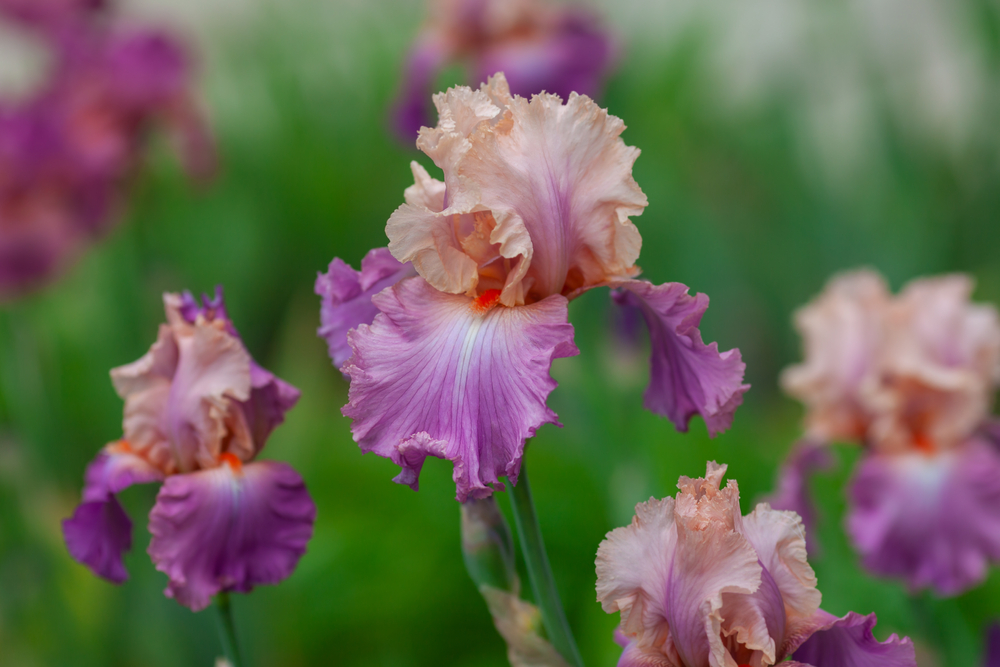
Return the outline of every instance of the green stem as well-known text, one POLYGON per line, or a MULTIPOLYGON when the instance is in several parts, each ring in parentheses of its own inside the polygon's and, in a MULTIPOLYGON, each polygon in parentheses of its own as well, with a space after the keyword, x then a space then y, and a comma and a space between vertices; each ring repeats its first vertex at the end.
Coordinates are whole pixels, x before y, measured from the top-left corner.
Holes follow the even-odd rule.
POLYGON ((510 497, 517 530, 533 591, 551 644, 568 662, 576 667, 583 667, 583 663, 565 615, 546 552, 533 501, 525 464, 523 460, 517 483, 512 489, 510 497))
POLYGON ((216 602, 219 614, 218 613, 220 635, 225 655, 232 667, 243 667, 243 662, 239 650, 228 592, 221 592, 216 597, 216 602))

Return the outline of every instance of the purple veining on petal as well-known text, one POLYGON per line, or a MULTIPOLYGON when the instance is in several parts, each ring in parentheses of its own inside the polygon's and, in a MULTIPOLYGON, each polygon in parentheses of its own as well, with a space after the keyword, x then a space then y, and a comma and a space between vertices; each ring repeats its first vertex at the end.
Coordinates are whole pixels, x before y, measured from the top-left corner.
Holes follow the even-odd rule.
POLYGON ((916 667, 915 651, 910 638, 900 639, 894 634, 881 644, 874 636, 872 631, 877 622, 875 614, 864 616, 852 612, 839 619, 821 610, 817 614, 817 628, 793 654, 793 659, 814 667, 916 667))
POLYGON ((762 500, 775 509, 792 511, 800 516, 807 532, 807 542, 810 553, 815 555, 818 547, 815 536, 816 520, 816 508, 809 490, 809 482, 816 472, 830 470, 836 462, 825 444, 804 440, 795 444, 779 470, 776 491, 762 500))
POLYGON ((717 343, 705 344, 697 327, 708 306, 708 297, 700 293, 693 297, 688 294, 688 287, 679 283, 668 283, 657 286, 644 281, 633 280, 614 283, 613 287, 625 289, 616 298, 620 301, 640 308, 649 330, 652 349, 650 383, 645 395, 645 408, 669 418, 679 431, 686 431, 691 417, 699 413, 704 419, 710 435, 715 435, 727 429, 749 386, 742 383, 745 367, 738 348, 719 353, 717 343))
POLYGON ((150 516, 149 529, 153 536, 148 551, 158 570, 168 575, 170 581, 165 594, 197 612, 207 606, 212 596, 221 591, 249 592, 256 585, 275 584, 290 576, 303 554, 312 535, 316 509, 301 477, 287 464, 270 461, 249 463, 236 472, 228 465, 194 473, 171 476, 162 487, 150 516))
POLYGON ((558 294, 529 306, 511 308, 495 305, 480 311, 469 297, 440 293, 419 277, 404 280, 373 297, 381 312, 370 326, 362 325, 348 335, 355 354, 343 368, 351 380, 349 402, 342 412, 354 420, 351 431, 362 449, 389 458, 404 468, 395 481, 415 487, 425 457, 434 456, 452 461, 458 500, 489 495, 501 475, 516 483, 525 441, 543 424, 558 422, 545 401, 557 383, 548 375, 553 359, 578 354, 567 318, 567 301, 558 294))
POLYGON ((1000 455, 993 443, 975 437, 955 450, 931 455, 916 453, 901 455, 868 455, 858 464, 850 488, 851 509, 848 518, 848 531, 867 568, 880 575, 903 578, 912 589, 930 588, 942 595, 955 595, 979 583, 985 577, 989 563, 1000 560, 1000 455))
POLYGON ((370 251, 361 262, 361 271, 356 271, 337 257, 330 263, 327 273, 318 275, 315 285, 315 293, 321 297, 320 326, 317 334, 327 341, 331 359, 338 370, 353 354, 348 341, 348 332, 363 324, 371 324, 378 312, 378 308, 372 302, 372 296, 401 280, 417 274, 410 263, 403 264, 397 261, 386 248, 378 248, 370 251))

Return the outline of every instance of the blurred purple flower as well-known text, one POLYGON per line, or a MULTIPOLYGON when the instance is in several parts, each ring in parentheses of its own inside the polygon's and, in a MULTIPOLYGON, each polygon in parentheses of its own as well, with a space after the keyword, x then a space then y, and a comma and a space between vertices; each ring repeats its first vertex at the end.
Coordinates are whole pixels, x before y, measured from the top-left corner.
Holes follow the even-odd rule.
MULTIPOLYGON (((955 595, 984 580, 989 562, 1000 560, 1000 448, 988 415, 1000 369, 1000 320, 994 307, 970 303, 973 281, 961 275, 914 280, 893 298, 881 277, 868 270, 835 277, 820 297, 797 313, 796 321, 805 339, 805 362, 787 370, 782 379, 787 391, 805 403, 807 438, 819 442, 843 439, 863 445, 867 451, 856 468, 849 492, 848 532, 866 567, 877 574, 902 578, 914 589, 930 588, 943 595, 955 595)), ((810 472, 793 463, 785 467, 784 487, 801 485, 810 472)))
POLYGON ((0 101, 0 298, 15 296, 57 274, 87 246, 110 230, 125 199, 128 180, 138 167, 146 134, 156 123, 166 127, 184 157, 190 175, 205 179, 214 169, 215 156, 213 142, 189 92, 191 81, 190 63, 180 46, 171 38, 156 31, 121 29, 107 22, 102 3, 85 0, 0 0, 0 18, 6 18, 41 36, 55 53, 55 63, 47 81, 32 99, 15 106, 0 101))
POLYGON ((651 378, 645 405, 685 431, 692 416, 701 414, 711 435, 727 429, 747 387, 742 382, 745 367, 737 349, 720 353, 715 343, 705 344, 697 327, 709 303, 705 294, 692 295, 678 282, 658 286, 636 278, 641 237, 629 217, 641 214, 648 201, 630 174, 638 152, 621 141, 624 124, 584 96, 571 95, 565 103, 553 95, 538 95, 530 101, 511 94, 503 76, 498 74, 478 91, 459 86, 434 97, 440 113, 439 127, 422 129, 418 145, 444 172, 444 182, 434 179, 417 162, 412 164, 415 182, 387 223, 388 249, 370 253, 358 274, 337 259, 316 282, 322 300, 321 331, 338 366, 347 354, 343 335, 354 354, 341 368, 351 381, 348 405, 342 408, 362 449, 390 459, 403 469, 395 481, 415 487, 427 455, 452 461, 458 500, 489 496, 504 475, 516 485, 525 442, 542 424, 558 422, 545 402, 556 384, 549 374, 553 359, 578 354, 568 316, 568 300, 600 285, 625 292, 646 321, 652 343, 651 378))
POLYGON ((987 633, 986 649, 983 663, 984 667, 1000 667, 1000 624, 995 622, 990 624, 987 633))
POLYGON ((774 493, 764 499, 774 510, 787 510, 795 512, 801 519, 806 529, 807 543, 810 553, 815 556, 817 547, 815 538, 816 510, 809 489, 809 481, 816 472, 830 469, 834 464, 834 458, 824 444, 805 440, 795 444, 779 471, 778 478, 778 488, 774 493))
POLYGON ((199 304, 189 295, 165 294, 167 320, 150 352, 135 363, 111 371, 115 388, 125 401, 124 439, 106 446, 88 468, 82 502, 72 517, 62 523, 69 554, 100 576, 118 584, 128 578, 122 558, 131 545, 131 522, 114 495, 133 484, 163 481, 150 517, 150 557, 170 579, 166 594, 195 611, 205 607, 213 594, 223 591, 250 591, 255 585, 276 583, 291 575, 311 536, 316 509, 300 476, 286 463, 255 460, 270 434, 300 397, 298 390, 261 368, 249 355, 229 319, 220 292, 199 304))
POLYGON ((597 597, 606 613, 620 612, 621 622, 615 640, 625 645, 618 667, 703 667, 709 665, 793 665, 817 667, 916 667, 912 641, 892 635, 881 644, 872 636, 876 615, 861 616, 852 612, 840 619, 820 609, 821 596, 814 573, 806 558, 805 532, 799 517, 791 512, 774 510, 762 503, 747 516, 741 516, 738 486, 734 480, 719 489, 726 467, 711 462, 703 479, 680 478, 677 497, 639 503, 631 525, 610 531, 597 553, 597 597))
POLYGON ((467 64, 468 83, 474 86, 485 82, 494 72, 504 72, 512 92, 526 98, 541 92, 553 93, 566 100, 571 92, 597 97, 615 56, 615 46, 610 33, 597 16, 585 7, 572 5, 548 6, 540 0, 429 0, 430 17, 409 53, 402 86, 393 111, 396 131, 405 142, 413 141, 422 126, 430 126, 433 121, 428 101, 435 88, 436 75, 446 66, 454 62, 467 64))

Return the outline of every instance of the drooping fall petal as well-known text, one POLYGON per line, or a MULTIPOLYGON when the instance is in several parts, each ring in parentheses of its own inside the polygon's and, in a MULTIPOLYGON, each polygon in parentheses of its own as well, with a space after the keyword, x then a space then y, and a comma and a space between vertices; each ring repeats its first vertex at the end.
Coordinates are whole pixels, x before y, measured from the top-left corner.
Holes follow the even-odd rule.
POLYGON ((157 568, 170 578, 166 594, 196 612, 208 605, 212 596, 221 591, 249 592, 256 585, 279 583, 291 574, 305 550, 312 533, 316 509, 300 476, 287 464, 270 461, 257 461, 235 469, 227 463, 213 469, 171 476, 163 484, 150 517, 151 539, 149 553, 157 568))
POLYGON ((749 385, 742 384, 745 366, 738 348, 719 353, 717 343, 704 344, 698 326, 708 306, 708 297, 700 293, 693 297, 688 294, 688 287, 679 283, 667 283, 659 286, 643 281, 631 280, 611 283, 613 287, 623 289, 616 297, 619 301, 639 308, 650 331, 651 353, 650 383, 645 395, 645 405, 649 410, 668 417, 680 431, 686 431, 692 415, 699 414, 704 420, 711 436, 728 429, 749 385))
POLYGON ((425 458, 429 455, 452 461, 458 499, 487 496, 503 474, 516 482, 525 440, 545 423, 556 423, 556 417, 544 401, 557 384, 548 374, 553 359, 577 354, 564 297, 554 296, 530 306, 508 308, 490 303, 437 291, 420 277, 405 280, 373 297, 381 312, 370 326, 361 326, 348 336, 356 355, 343 368, 351 379, 349 402, 342 412, 353 419, 352 431, 361 448, 392 460, 404 469, 395 480, 415 487, 425 458))

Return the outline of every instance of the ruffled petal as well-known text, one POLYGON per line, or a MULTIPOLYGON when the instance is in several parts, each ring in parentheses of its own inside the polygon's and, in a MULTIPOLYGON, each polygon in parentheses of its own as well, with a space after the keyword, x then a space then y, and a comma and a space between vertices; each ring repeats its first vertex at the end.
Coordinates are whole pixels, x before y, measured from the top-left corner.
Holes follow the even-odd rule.
POLYGON ((885 325, 884 318, 891 296, 883 278, 873 271, 863 270, 839 275, 830 280, 822 294, 795 314, 795 325, 803 339, 804 362, 784 370, 780 382, 785 391, 805 404, 807 409, 806 419, 809 435, 819 440, 862 438, 869 416, 861 403, 858 393, 862 384, 875 368, 885 325))
POLYGON ((722 639, 724 599, 730 594, 752 595, 761 586, 763 569, 751 543, 737 529, 741 520, 737 485, 731 480, 723 490, 718 487, 726 468, 710 462, 705 478, 693 480, 682 477, 675 510, 677 530, 677 548, 666 591, 666 615, 677 652, 686 667, 723 667, 731 657, 729 647, 722 639))
POLYGON ((816 519, 816 509, 809 490, 809 482, 816 472, 830 469, 834 464, 834 459, 825 444, 804 440, 795 444, 779 471, 776 491, 765 499, 774 510, 788 510, 797 514, 801 519, 806 531, 807 544, 809 551, 815 555, 817 547, 814 535, 816 519))
POLYGON ((228 465, 194 473, 171 476, 162 487, 150 516, 149 528, 152 536, 148 552, 158 569, 171 579, 165 594, 195 611, 208 606, 211 596, 221 591, 249 592, 256 585, 278 583, 290 575, 303 554, 312 535, 316 509, 301 477, 289 465, 271 461, 249 463, 237 471, 228 465))
POLYGON ((175 294, 167 294, 164 298, 169 323, 161 328, 159 339, 148 354, 135 363, 113 370, 111 374, 117 390, 125 400, 125 437, 139 451, 154 449, 146 458, 159 460, 169 454, 176 469, 184 471, 213 466, 225 443, 240 451, 253 452, 254 448, 244 416, 237 403, 250 400, 252 360, 238 337, 231 332, 231 324, 225 316, 211 319, 200 313, 194 325, 188 322, 184 315, 185 299, 175 294), (243 440, 233 442, 234 434, 243 440))
POLYGON ((82 502, 72 516, 62 522, 63 535, 70 555, 97 575, 115 583, 122 583, 128 577, 122 557, 132 546, 132 523, 114 495, 131 485, 163 480, 163 473, 144 459, 131 453, 126 443, 112 443, 88 466, 82 502))
POLYGON ((668 283, 657 286, 644 281, 632 280, 609 283, 613 287, 627 290, 617 295, 618 300, 640 308, 649 329, 652 349, 650 383, 645 395, 645 408, 669 418, 679 430, 686 431, 692 415, 701 414, 711 436, 727 429, 749 386, 742 383, 745 367, 738 348, 719 353, 717 343, 704 344, 698 326, 708 306, 708 297, 700 293, 693 297, 688 294, 688 288, 680 283, 668 283))
POLYGON ((658 500, 652 498, 647 502, 638 504, 631 525, 610 531, 599 547, 596 561, 597 583, 597 598, 606 613, 621 612, 621 629, 626 639, 633 640, 640 647, 663 646, 658 652, 678 659, 672 649, 673 644, 666 615, 664 592, 667 588, 677 543, 677 533, 674 517, 675 502, 673 498, 658 500))
POLYGON ((391 459, 403 468, 396 481, 416 487, 423 460, 429 455, 453 461, 458 500, 489 495, 502 474, 516 484, 524 442, 544 423, 556 423, 556 415, 545 404, 556 383, 548 373, 553 359, 578 354, 567 318, 567 301, 558 295, 529 306, 510 308, 439 292, 419 277, 404 280, 373 297, 381 312, 370 327, 363 325, 348 336, 356 355, 343 367, 351 379, 349 401, 342 413, 353 419, 352 432, 362 449, 391 459))
POLYGON ((440 116, 438 127, 423 129, 417 144, 444 172, 448 205, 443 211, 408 202, 394 213, 388 224, 389 248, 400 262, 412 261, 419 274, 440 291, 471 294, 492 262, 502 258, 509 266, 503 271, 501 303, 512 306, 594 285, 610 278, 632 277, 642 238, 628 217, 641 214, 648 201, 631 176, 632 165, 640 152, 619 139, 625 125, 586 97, 571 95, 564 105, 558 96, 543 94, 529 100, 511 96, 504 76, 498 73, 477 91, 459 86, 435 97, 440 116))
POLYGON ((352 352, 347 340, 347 332, 363 324, 371 324, 378 311, 371 299, 374 295, 403 278, 416 274, 411 265, 397 262, 386 248, 378 248, 370 251, 361 262, 361 271, 356 271, 337 257, 331 262, 327 273, 318 275, 315 285, 315 293, 321 297, 321 304, 319 336, 327 341, 330 357, 338 369, 350 358, 352 352))
POLYGON ((899 639, 894 633, 884 642, 878 642, 873 635, 872 631, 877 621, 875 614, 864 616, 852 612, 839 619, 821 610, 815 616, 815 629, 811 635, 793 654, 793 659, 815 667, 916 667, 915 651, 910 638, 899 639))
MULTIPOLYGON (((466 187, 448 190, 450 205, 463 210, 478 206, 490 209, 497 223, 490 240, 495 243, 528 234, 531 251, 520 250, 521 265, 508 277, 504 292, 513 296, 518 290, 541 297, 565 293, 615 277, 631 277, 641 246, 641 236, 629 217, 641 214, 648 201, 632 177, 632 166, 640 150, 625 145, 620 136, 626 125, 587 97, 571 94, 565 104, 556 95, 540 94, 529 100, 513 97, 501 122, 488 129, 483 126, 470 137, 471 148, 458 167, 466 187), (531 287, 518 286, 522 279, 531 287)), ((509 259, 517 256, 501 246, 501 254, 509 259)))
POLYGON ((950 275, 911 281, 892 303, 886 316, 886 333, 877 376, 862 387, 864 399, 874 416, 866 440, 879 451, 894 452, 930 447, 939 450, 955 447, 972 434, 987 416, 994 399, 994 385, 1000 374, 1000 318, 992 305, 973 304, 970 299, 974 286, 973 281, 966 275, 950 275))
MULTIPOLYGON (((770 633, 777 643, 776 647, 779 658, 785 655, 785 639, 797 637, 810 625, 812 617, 819 608, 822 597, 816 586, 817 582, 814 571, 807 561, 805 530, 800 518, 792 512, 774 510, 765 504, 760 504, 743 519, 741 532, 753 546, 767 575, 773 582, 778 593, 781 621, 768 621, 770 633)), ((764 608, 764 617, 770 619, 778 615, 777 610, 764 608)), ((724 613, 724 617, 729 621, 729 616, 724 613)))
POLYGON ((850 489, 851 507, 848 519, 848 531, 867 568, 880 575, 903 578, 912 589, 931 588, 941 595, 955 595, 983 581, 989 562, 1000 560, 1000 454, 993 444, 981 439, 975 439, 955 450, 939 454, 872 455, 862 460, 856 470, 850 489))

